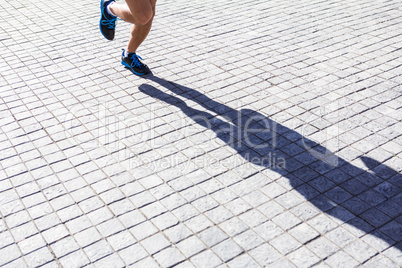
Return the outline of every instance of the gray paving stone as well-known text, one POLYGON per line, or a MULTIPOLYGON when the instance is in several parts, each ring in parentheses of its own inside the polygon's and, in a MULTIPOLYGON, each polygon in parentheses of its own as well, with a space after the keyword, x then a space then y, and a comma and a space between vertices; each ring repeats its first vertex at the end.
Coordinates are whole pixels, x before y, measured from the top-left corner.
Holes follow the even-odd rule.
POLYGON ((166 249, 156 254, 155 253, 155 258, 162 266, 163 267, 168 267, 176 265, 181 262, 184 261, 185 257, 175 248, 174 247, 170 247, 166 249))
POLYGON ((134 264, 140 260, 143 259, 149 255, 141 245, 137 243, 138 244, 134 244, 126 248, 119 251, 119 254, 126 264, 126 265, 130 265, 134 264))
POLYGON ((257 210, 250 210, 240 215, 238 218, 243 222, 252 228, 260 225, 268 220, 267 217, 257 210))
POLYGON ((28 267, 25 261, 21 258, 19 259, 17 259, 8 264, 9 267, 28 267))
POLYGON ((195 233, 201 232, 203 230, 210 227, 211 226, 213 226, 213 224, 208 218, 203 215, 200 215, 184 222, 187 227, 192 231, 195 233))
POLYGON ((108 244, 105 240, 102 240, 88 246, 83 249, 86 254, 92 263, 93 262, 94 262, 109 255, 113 253, 113 250, 108 244))
POLYGON ((18 245, 22 253, 23 254, 27 254, 41 248, 46 246, 46 244, 43 238, 39 235, 35 235, 31 237, 30 237, 19 242, 18 245))
POLYGON ((288 230, 301 223, 301 220, 289 212, 285 212, 281 214, 272 219, 272 221, 283 229, 286 230, 288 230))
POLYGON ((110 244, 115 251, 119 251, 120 250, 136 243, 136 241, 129 231, 122 231, 107 238, 108 243, 110 244))
POLYGON ((48 244, 52 243, 60 239, 69 235, 69 234, 65 226, 61 224, 45 231, 41 232, 44 238, 48 244))
POLYGON ((14 240, 10 232, 6 231, 4 231, 0 234, 1 240, 0 238, 1 244, 0 242, 0 247, 3 248, 14 243, 14 240))
POLYGON ((312 241, 307 244, 307 247, 319 257, 322 259, 325 259, 339 250, 339 248, 334 244, 324 237, 320 237, 312 241))
POLYGON ((364 264, 364 267, 398 267, 396 263, 393 262, 383 255, 377 255, 364 264))
POLYGON ((308 225, 304 223, 302 223, 289 231, 290 236, 291 235, 303 244, 304 244, 318 237, 319 235, 319 233, 308 225))
POLYGON ((375 250, 366 243, 360 240, 359 240, 355 242, 354 242, 345 248, 345 251, 360 262, 362 263, 377 253, 377 251, 375 250))
POLYGON ((249 253, 259 264, 263 266, 267 266, 271 264, 275 261, 279 259, 281 256, 274 248, 269 245, 265 243, 249 252, 249 253))
POLYGON ((228 210, 221 206, 206 212, 205 215, 214 222, 218 224, 224 221, 233 217, 233 216, 228 210))
POLYGON ((301 247, 288 255, 289 260, 293 262, 297 267, 311 267, 313 266, 320 261, 320 258, 315 255, 305 247, 301 247))
MULTIPOLYGON (((285 209, 277 202, 273 200, 270 201, 260 206, 260 210, 265 214, 268 216, 273 217, 277 215, 285 209)), ((281 186, 277 185, 277 186, 282 188, 281 192, 283 191, 284 193, 285 189, 281 186)), ((269 192, 272 190, 268 190, 269 192)), ((269 196, 268 193, 267 195, 269 196)))
POLYGON ((132 265, 129 267, 134 267, 138 265, 138 266, 143 267, 160 267, 160 266, 153 258, 149 257, 146 258, 140 261, 139 262, 132 265))
POLYGON ((245 251, 236 244, 236 243, 229 239, 222 242, 212 247, 212 250, 225 262, 226 262, 234 258, 244 252, 245 251))
POLYGON ((197 210, 192 206, 188 204, 185 204, 185 205, 178 208, 172 211, 173 214, 182 222, 191 218, 198 214, 197 210))
POLYGON ((266 222, 255 228, 254 229, 265 241, 269 241, 274 238, 284 233, 284 231, 276 225, 271 222, 266 222))
POLYGON ((238 257, 237 257, 228 263, 228 266, 231 267, 260 267, 257 262, 250 257, 251 256, 247 254, 243 254, 238 257))
POLYGON ((396 221, 391 221, 391 222, 387 224, 379 230, 387 235, 396 241, 401 241, 402 236, 401 231, 401 224, 396 221))
MULTIPOLYGON (((113 216, 113 215, 108 208, 104 207, 100 207, 99 209, 92 211, 91 212, 86 214, 92 223, 92 224, 96 225, 107 221, 111 219, 113 216)), ((99 207, 101 204, 102 203, 99 203, 99 207)), ((95 206, 95 208, 97 204, 98 205, 97 203, 95 206)), ((95 200, 90 200, 93 201, 95 200)))
POLYGON ((109 255, 95 262, 94 265, 98 267, 103 267, 107 266, 112 267, 124 267, 125 265, 124 263, 117 253, 116 253, 109 255))
POLYGON ((139 51, 153 71, 153 76, 140 78, 120 67, 118 51, 127 41, 130 25, 121 21, 117 28, 115 42, 106 43, 92 23, 70 24, 73 20, 97 16, 100 7, 88 1, 71 1, 67 7, 61 0, 54 0, 51 4, 16 0, 2 4, 3 26, 8 29, 1 35, 0 90, 0 254, 10 267, 40 266, 45 267, 71 266, 196 267, 258 266, 275 267, 401 266, 399 237, 401 193, 400 173, 402 169, 401 150, 400 89, 400 5, 396 0, 366 2, 359 0, 347 5, 340 1, 274 1, 269 5, 261 0, 244 3, 237 0, 215 3, 203 1, 189 5, 182 1, 158 2, 153 29, 139 51), (243 135, 245 124, 239 116, 255 119, 250 127, 269 132, 248 133, 249 142, 243 135), (318 154, 332 151, 339 165, 330 165, 318 154), (283 156, 285 169, 272 165, 283 156), (188 242, 195 247, 175 248, 188 242), (151 257, 147 250, 159 252, 151 257), (255 145, 269 145, 262 149, 255 145))
POLYGON ((195 236, 192 236, 182 241, 177 244, 177 248, 183 253, 186 258, 189 258, 199 253, 205 249, 206 249, 207 246, 199 239, 195 236))
POLYGON ((243 248, 248 251, 264 243, 264 240, 260 237, 254 232, 250 230, 247 231, 234 237, 234 241, 238 244, 243 248))
POLYGON ((81 247, 83 248, 89 245, 102 239, 102 237, 97 229, 93 227, 86 229, 76 234, 74 234, 74 238, 81 247))
POLYGON ((293 251, 302 245, 296 240, 286 233, 285 233, 271 240, 270 243, 273 247, 283 254, 285 255, 293 251))
POLYGON ((171 244, 170 243, 162 234, 158 233, 154 235, 145 239, 140 242, 143 247, 149 252, 152 254, 156 253, 169 246, 171 244))
POLYGON ((219 207, 219 203, 211 197, 209 196, 204 196, 206 197, 202 197, 192 202, 191 204, 195 207, 202 212, 205 212, 212 209, 217 207, 218 205, 219 207))
POLYGON ((54 255, 53 255, 48 247, 44 247, 42 248, 24 256, 25 261, 30 265, 34 266, 38 266, 43 265, 49 262, 54 260, 54 255))
POLYGON ((18 258, 21 256, 21 253, 18 248, 17 245, 13 244, 14 245, 11 245, 2 249, 2 250, 4 253, 1 258, 1 264, 4 265, 5 265, 18 258))
POLYGON ((354 260, 351 256, 346 253, 342 251, 338 251, 333 255, 328 258, 325 262, 327 264, 331 266, 331 267, 336 266, 334 267, 342 266, 346 264, 351 267, 357 267, 359 263, 358 261, 354 260))
POLYGON ((235 217, 234 217, 220 224, 219 225, 219 226, 224 232, 230 236, 233 236, 242 232, 248 229, 248 228, 242 221, 235 217))
POLYGON ((297 267, 294 264, 284 257, 281 258, 268 265, 267 267, 285 267, 290 268, 297 267))
POLYGON ((216 267, 223 262, 222 261, 222 260, 217 257, 212 251, 208 249, 196 255, 189 260, 197 267, 202 267, 209 266, 216 267))
POLYGON ((316 207, 308 203, 303 203, 291 209, 291 212, 304 221, 305 221, 315 216, 319 213, 316 207))
POLYGON ((338 225, 327 216, 323 214, 321 214, 317 216, 308 221, 308 224, 321 233, 324 234, 330 231, 338 226, 338 225))

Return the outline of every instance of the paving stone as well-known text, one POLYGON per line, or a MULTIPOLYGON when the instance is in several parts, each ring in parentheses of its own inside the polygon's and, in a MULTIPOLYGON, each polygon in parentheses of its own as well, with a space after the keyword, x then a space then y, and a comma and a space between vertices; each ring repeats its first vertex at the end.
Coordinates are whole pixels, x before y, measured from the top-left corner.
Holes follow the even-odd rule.
POLYGON ((347 230, 355 236, 357 237, 361 237, 367 233, 368 233, 374 230, 374 227, 361 219, 361 218, 356 217, 352 219, 347 223, 342 225, 343 228, 347 230))
POLYGON ((25 261, 31 265, 37 266, 42 265, 51 261, 54 260, 54 256, 48 247, 44 247, 42 248, 24 256, 25 261))
POLYGON ((203 215, 200 215, 184 222, 187 227, 192 231, 195 233, 201 232, 203 230, 211 226, 213 226, 213 224, 208 218, 203 215))
POLYGON ((256 261, 251 258, 248 254, 244 254, 238 257, 237 257, 228 263, 228 266, 231 267, 260 267, 256 261))
POLYGON ((145 216, 138 210, 134 210, 119 216, 118 218, 126 228, 130 228, 146 220, 145 216))
POLYGON ((377 253, 377 251, 375 250, 366 243, 360 240, 358 240, 349 245, 350 246, 345 247, 345 249, 348 253, 349 254, 360 262, 362 263, 377 253))
POLYGON ((359 263, 359 262, 354 259, 349 255, 346 253, 342 251, 338 251, 333 255, 328 258, 325 262, 327 264, 331 266, 331 267, 336 266, 336 267, 339 266, 345 265, 346 263, 352 267, 357 267, 359 263))
POLYGON ((102 239, 102 237, 97 229, 93 227, 86 229, 76 234, 74 234, 74 237, 78 244, 83 248, 93 243, 102 239))
POLYGON ((401 251, 394 247, 390 247, 390 248, 383 252, 385 253, 382 253, 398 265, 400 265, 402 262, 402 256, 401 251))
POLYGON ((211 247, 224 240, 229 237, 221 230, 221 229, 216 226, 213 226, 203 231, 199 234, 200 239, 208 246, 211 247))
POLYGON ((382 227, 380 230, 387 235, 396 241, 401 241, 402 237, 402 228, 401 224, 395 221, 391 221, 391 222, 382 227))
POLYGON ((155 258, 162 266, 163 267, 170 267, 176 265, 181 262, 184 261, 185 258, 176 248, 170 247, 166 249, 156 254, 155 253, 155 258))
POLYGON ((68 265, 75 266, 84 266, 90 263, 88 258, 82 251, 78 250, 74 252, 63 257, 59 259, 61 264, 64 266, 70 266, 68 265))
MULTIPOLYGON (((0 248, 1 248, 5 247, 14 243, 14 240, 10 232, 6 231, 2 231, 4 232, 0 233, 0 248)), ((22 250, 23 252, 23 249, 22 250)))
POLYGON ((317 216, 308 221, 308 224, 315 229, 321 233, 324 234, 329 231, 337 227, 337 224, 333 221, 328 218, 329 217, 323 214, 321 214, 317 216))
POLYGON ((363 219, 364 219, 374 226, 377 227, 379 227, 389 221, 391 218, 377 209, 375 208, 371 208, 362 214, 363 219))
POLYGON ((196 255, 189 260, 197 267, 212 266, 216 267, 223 262, 222 261, 222 260, 217 257, 211 250, 206 250, 196 255))
POLYGON ((141 245, 149 252, 152 254, 156 253, 169 246, 171 244, 170 243, 162 234, 158 233, 141 241, 141 245))
POLYGON ((131 267, 137 266, 137 265, 141 267, 160 267, 160 266, 153 258, 149 257, 146 258, 132 265, 131 267))
POLYGON ((271 222, 266 222, 255 228, 254 229, 264 240, 269 241, 274 238, 284 233, 284 231, 276 225, 271 222))
POLYGON ((20 251, 19 251, 17 246, 14 244, 12 245, 11 245, 2 249, 2 252, 4 252, 4 254, 2 254, 1 260, 1 264, 4 265, 20 257, 21 255, 20 251))
POLYGON ((285 230, 288 230, 301 223, 301 220, 289 212, 285 212, 281 214, 272 219, 273 222, 285 230))
POLYGON ((244 252, 245 251, 236 244, 236 243, 229 239, 222 242, 218 244, 211 248, 214 253, 218 256, 225 262, 226 262, 234 258, 244 252))
POLYGON ((218 224, 226 220, 231 218, 233 215, 226 209, 222 207, 218 207, 216 208, 206 212, 205 215, 214 222, 218 224))
POLYGON ((289 260, 291 261, 299 267, 309 267, 313 266, 320 261, 320 258, 313 254, 311 251, 304 247, 302 247, 288 255, 289 260))
POLYGON ((326 239, 327 238, 340 248, 344 248, 344 247, 352 242, 357 238, 353 236, 353 235, 346 230, 341 227, 339 227, 325 234, 326 239))
POLYGON ((300 242, 303 244, 304 244, 314 239, 319 236, 319 233, 308 225, 304 223, 302 223, 289 231, 289 235, 290 234, 300 242))
POLYGON ((287 259, 284 257, 281 258, 275 261, 271 264, 270 265, 270 266, 275 267, 281 267, 292 268, 297 267, 287 259))
POLYGON ((135 226, 130 229, 131 232, 138 241, 139 241, 149 236, 158 232, 157 228, 150 222, 148 221, 146 221, 142 223, 135 226))
POLYGON ((398 265, 383 255, 377 255, 364 264, 365 267, 370 267, 368 268, 375 267, 398 267, 398 265))
POLYGON ((113 254, 109 255, 95 262, 94 265, 96 266, 103 267, 101 266, 119 267, 124 267, 125 265, 123 261, 116 252, 113 254))
POLYGON ((268 220, 267 217, 257 210, 250 210, 242 214, 238 217, 240 220, 246 224, 251 227, 255 227, 259 225, 268 220))
POLYGON ((337 246, 324 237, 320 237, 312 241, 307 244, 307 247, 319 257, 322 259, 324 259, 338 251, 339 249, 337 246))
POLYGON ((52 243, 60 239, 69 235, 69 234, 65 226, 61 224, 42 232, 42 234, 44 238, 48 244, 52 243))
POLYGON ((291 209, 291 212, 304 221, 305 221, 315 216, 319 213, 317 209, 312 205, 308 203, 303 203, 291 209))
POLYGON ((281 257, 281 255, 274 248, 269 245, 265 243, 249 252, 249 253, 260 265, 265 266, 266 266, 272 263, 281 257))
POLYGON ((136 243, 136 241, 134 237, 128 232, 130 231, 122 231, 107 238, 108 243, 110 244, 115 251, 119 251, 120 250, 136 243))
POLYGON ((400 223, 402 149, 400 85, 400 3, 395 0, 366 2, 359 0, 347 5, 340 1, 274 1, 268 6, 264 0, 245 2, 224 0, 218 3, 173 1, 158 3, 153 29, 140 49, 154 75, 141 78, 122 68, 118 61, 118 51, 126 41, 131 25, 122 21, 116 29, 116 42, 106 43, 92 23, 70 24, 75 20, 99 15, 99 6, 87 1, 71 1, 67 7, 61 0, 54 0, 51 4, 13 0, 2 4, 3 26, 8 29, 1 35, 0 122, 0 263, 9 267, 41 266, 158 267, 249 266, 280 267, 401 266, 400 223), (36 14, 55 14, 39 18, 36 14))
POLYGON ((234 237, 234 241, 238 244, 243 248, 248 251, 264 243, 264 240, 260 237, 254 232, 250 230, 247 231, 234 237))
POLYGON ((285 255, 293 251, 297 248, 301 246, 301 244, 296 240, 286 233, 285 233, 271 240, 270 243, 273 247, 283 254, 285 255))
POLYGON ((119 251, 119 254, 126 264, 126 265, 130 265, 135 263, 142 259, 143 259, 148 256, 148 254, 142 246, 138 243, 137 243, 130 246, 119 251))
POLYGON ((177 244, 177 248, 183 253, 186 258, 189 258, 202 251, 205 249, 206 249, 206 245, 197 237, 196 236, 192 236, 182 241, 177 244))

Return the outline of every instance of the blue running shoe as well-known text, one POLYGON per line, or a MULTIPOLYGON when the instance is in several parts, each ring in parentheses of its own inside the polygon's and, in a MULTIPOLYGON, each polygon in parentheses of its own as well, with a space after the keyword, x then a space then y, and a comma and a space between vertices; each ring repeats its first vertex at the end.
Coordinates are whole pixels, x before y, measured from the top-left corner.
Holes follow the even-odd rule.
POLYGON ((105 38, 109 40, 113 40, 115 35, 115 30, 117 17, 112 15, 108 14, 107 10, 107 6, 113 2, 115 2, 115 0, 101 0, 100 5, 101 12, 101 16, 99 24, 100 30, 102 34, 105 38))
POLYGON ((139 57, 136 53, 128 53, 127 57, 124 56, 125 52, 125 50, 123 50, 123 54, 121 60, 122 65, 131 70, 134 74, 141 75, 149 74, 151 72, 148 66, 140 61, 143 58, 139 57))

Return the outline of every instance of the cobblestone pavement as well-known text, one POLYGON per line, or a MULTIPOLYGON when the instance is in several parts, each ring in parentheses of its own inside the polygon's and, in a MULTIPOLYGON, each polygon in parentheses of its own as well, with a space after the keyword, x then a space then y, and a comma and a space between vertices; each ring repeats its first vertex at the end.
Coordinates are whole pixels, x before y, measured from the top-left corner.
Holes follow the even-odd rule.
POLYGON ((99 3, 95 1, 43 1, 11 0, 1 2, 0 60, 0 267, 80 267, 151 267, 155 266, 200 267, 400 267, 402 263, 402 180, 401 176, 402 164, 402 6, 400 1, 327 0, 207 1, 160 0, 153 29, 139 52, 153 71, 153 76, 139 78, 120 65, 121 51, 128 39, 129 25, 119 21, 115 42, 107 42, 98 31, 99 3))

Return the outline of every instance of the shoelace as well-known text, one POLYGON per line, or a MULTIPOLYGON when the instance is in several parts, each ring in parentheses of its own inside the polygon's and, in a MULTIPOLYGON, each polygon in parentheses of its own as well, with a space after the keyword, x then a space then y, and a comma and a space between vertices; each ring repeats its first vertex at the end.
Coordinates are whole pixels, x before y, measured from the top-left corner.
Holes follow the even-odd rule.
POLYGON ((131 65, 133 67, 137 66, 140 67, 143 65, 141 61, 139 59, 143 60, 142 59, 142 58, 134 53, 134 54, 131 55, 132 62, 131 65))
POLYGON ((109 19, 105 16, 103 16, 107 19, 101 21, 101 24, 104 25, 108 26, 108 29, 115 29, 116 25, 116 20, 118 19, 117 17, 113 17, 109 19))

